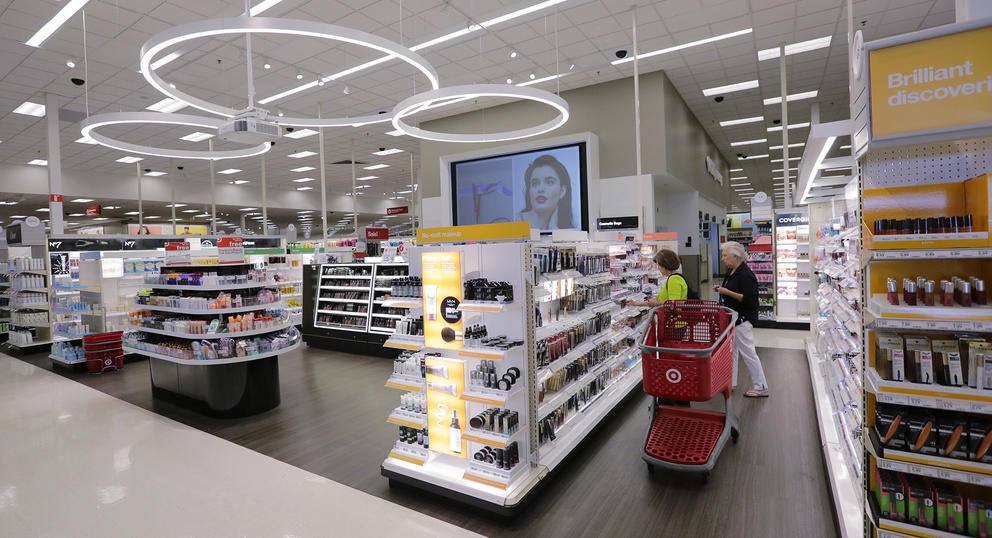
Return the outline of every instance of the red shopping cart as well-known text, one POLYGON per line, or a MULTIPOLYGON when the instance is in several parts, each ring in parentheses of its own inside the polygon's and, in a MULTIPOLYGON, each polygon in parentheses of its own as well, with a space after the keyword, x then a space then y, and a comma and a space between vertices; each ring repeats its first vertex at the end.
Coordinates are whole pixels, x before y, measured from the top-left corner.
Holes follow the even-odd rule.
POLYGON ((101 373, 108 370, 120 370, 123 366, 123 356, 122 339, 123 331, 86 335, 83 340, 84 354, 88 371, 92 373, 101 373))
POLYGON ((731 405, 732 372, 734 355, 734 329, 737 313, 713 301, 669 301, 652 311, 652 318, 645 328, 639 344, 642 351, 643 384, 645 392, 652 396, 651 420, 642 455, 651 473, 655 466, 675 470, 701 473, 705 482, 729 436, 736 443, 739 436, 738 424, 731 405), (660 399, 684 401, 708 401, 720 392, 724 393, 725 413, 661 404, 660 399))

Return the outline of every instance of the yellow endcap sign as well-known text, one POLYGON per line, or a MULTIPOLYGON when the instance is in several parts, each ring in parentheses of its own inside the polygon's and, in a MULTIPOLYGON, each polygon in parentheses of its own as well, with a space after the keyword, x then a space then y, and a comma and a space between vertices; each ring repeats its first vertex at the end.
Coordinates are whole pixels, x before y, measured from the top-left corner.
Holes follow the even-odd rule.
POLYGON ((992 123, 992 26, 869 51, 870 95, 872 138, 901 135, 944 129, 966 127, 992 123))
POLYGON ((515 239, 530 239, 530 224, 524 220, 520 222, 458 226, 452 227, 428 228, 418 229, 417 244, 432 243, 458 242, 492 240, 515 239))

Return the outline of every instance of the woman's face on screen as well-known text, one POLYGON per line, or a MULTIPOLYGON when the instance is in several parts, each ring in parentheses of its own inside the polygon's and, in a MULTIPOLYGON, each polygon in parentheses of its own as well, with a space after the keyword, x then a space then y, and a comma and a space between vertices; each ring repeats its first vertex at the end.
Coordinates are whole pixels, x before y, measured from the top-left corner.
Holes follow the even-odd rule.
POLYGON ((533 210, 539 212, 550 212, 557 208, 559 202, 566 194, 565 188, 560 178, 553 168, 549 166, 539 166, 534 169, 529 180, 530 200, 530 204, 533 210))

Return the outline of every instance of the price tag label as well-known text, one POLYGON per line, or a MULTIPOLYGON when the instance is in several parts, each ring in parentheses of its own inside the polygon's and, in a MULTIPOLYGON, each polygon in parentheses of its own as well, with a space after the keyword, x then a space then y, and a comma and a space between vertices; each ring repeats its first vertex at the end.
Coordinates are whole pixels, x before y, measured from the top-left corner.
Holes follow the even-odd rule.
POLYGON ((906 466, 905 472, 918 475, 922 475, 927 476, 927 469, 919 465, 910 464, 906 466))
POLYGON ((987 487, 992 485, 992 476, 974 473, 968 475, 968 481, 974 484, 987 487))
POLYGON ((894 404, 909 405, 909 398, 904 395, 896 395, 894 394, 890 396, 890 402, 894 404))
POLYGON ((926 325, 926 329, 936 330, 939 328, 939 324, 937 322, 933 321, 928 321, 924 324, 926 325))
POLYGON ((992 256, 992 251, 991 251, 987 249, 981 249, 976 252, 976 257, 988 257, 992 256))
POLYGON ((961 321, 956 321, 951 324, 953 330, 958 330, 963 331, 972 329, 973 326, 971 322, 961 321))
POLYGON ((925 407, 927 402, 921 397, 915 396, 909 396, 909 400, 908 404, 912 406, 921 407, 925 407))
POLYGON ((189 265, 191 262, 190 244, 185 241, 177 241, 175 242, 167 242, 165 245, 165 265, 189 265))
POLYGON ((936 258, 937 256, 937 252, 935 251, 924 251, 924 257, 929 258, 936 258))
POLYGON ((938 469, 936 474, 938 478, 955 481, 966 482, 969 476, 966 473, 944 469, 938 469))
POLYGON ((953 404, 953 409, 957 411, 967 412, 971 411, 971 402, 963 401, 959 401, 955 400, 953 404))
POLYGON ((984 413, 988 412, 988 405, 984 403, 978 402, 971 402, 969 411, 979 413, 984 413))
POLYGON ((937 399, 937 407, 941 409, 948 410, 954 410, 954 402, 949 400, 937 399))

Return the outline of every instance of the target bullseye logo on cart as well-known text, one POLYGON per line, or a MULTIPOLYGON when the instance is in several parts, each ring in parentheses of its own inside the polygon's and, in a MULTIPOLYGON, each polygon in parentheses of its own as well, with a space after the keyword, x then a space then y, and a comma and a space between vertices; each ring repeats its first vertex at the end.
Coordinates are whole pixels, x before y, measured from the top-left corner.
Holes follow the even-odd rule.
POLYGON ((682 374, 677 370, 673 368, 666 371, 665 376, 668 381, 673 384, 678 384, 682 379, 682 374))

